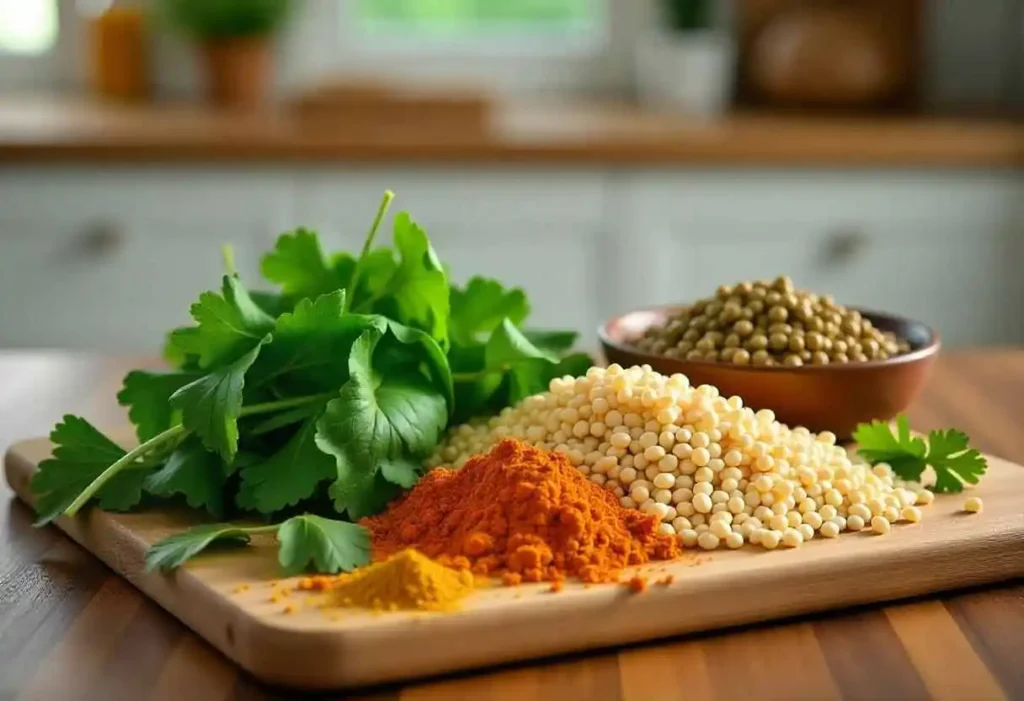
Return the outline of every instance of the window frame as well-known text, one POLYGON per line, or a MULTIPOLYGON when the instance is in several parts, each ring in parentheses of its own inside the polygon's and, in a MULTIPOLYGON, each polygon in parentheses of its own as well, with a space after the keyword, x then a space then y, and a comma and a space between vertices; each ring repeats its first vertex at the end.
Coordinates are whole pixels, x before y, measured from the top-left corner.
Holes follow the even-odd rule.
POLYGON ((486 46, 469 43, 414 42, 403 47, 390 43, 374 46, 353 32, 354 0, 306 0, 307 11, 288 27, 282 75, 289 86, 318 80, 329 74, 342 72, 348 75, 385 75, 390 78, 428 83, 434 82, 465 81, 481 84, 497 94, 570 93, 600 93, 628 88, 631 84, 634 41, 640 27, 649 26, 644 13, 657 0, 597 0, 606 17, 601 33, 581 42, 553 42, 548 46, 534 45, 525 50, 520 42, 486 46))
POLYGON ((591 0, 598 16, 603 16, 588 35, 568 38, 543 37, 521 32, 496 33, 474 38, 469 37, 451 40, 422 38, 416 39, 381 36, 371 38, 360 34, 356 26, 358 22, 356 6, 360 0, 344 0, 339 4, 341 25, 345 43, 358 53, 371 56, 412 56, 418 59, 500 57, 521 59, 532 57, 569 57, 597 54, 608 41, 610 26, 609 8, 611 0, 591 0))

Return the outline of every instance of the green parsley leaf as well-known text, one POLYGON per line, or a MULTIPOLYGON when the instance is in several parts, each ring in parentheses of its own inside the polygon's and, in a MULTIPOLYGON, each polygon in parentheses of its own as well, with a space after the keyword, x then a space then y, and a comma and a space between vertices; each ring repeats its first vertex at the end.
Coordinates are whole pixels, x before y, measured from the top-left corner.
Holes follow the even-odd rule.
POLYGON ((929 448, 927 460, 936 473, 935 492, 961 492, 965 483, 976 484, 987 469, 987 462, 979 451, 969 447, 969 438, 962 432, 954 429, 930 431, 928 442, 929 448))
POLYGON ((551 354, 560 354, 569 351, 575 344, 578 337, 578 333, 571 331, 558 331, 524 330, 523 335, 536 347, 551 354))
POLYGON ((332 520, 309 514, 294 517, 282 523, 278 530, 277 537, 280 543, 279 561, 286 577, 308 570, 311 564, 317 572, 330 573, 349 571, 369 563, 371 558, 371 543, 368 531, 358 524, 332 520))
POLYGON ((987 469, 987 462, 978 450, 969 448, 967 435, 957 430, 935 430, 929 434, 927 444, 921 438, 912 436, 906 416, 897 417, 897 434, 893 435, 887 422, 876 421, 858 426, 853 436, 858 445, 858 454, 871 464, 886 463, 890 465, 897 476, 908 481, 920 482, 926 467, 931 466, 936 475, 934 490, 938 492, 961 492, 965 483, 976 484, 987 469))
POLYGON ((287 377, 288 389, 301 394, 337 390, 348 380, 347 358, 353 344, 366 329, 373 327, 383 331, 388 321, 382 317, 351 314, 344 313, 345 291, 339 290, 318 297, 315 301, 307 298, 299 301, 293 312, 281 315, 276 322, 272 340, 261 352, 251 374, 251 379, 258 384, 287 377))
POLYGON ((127 374, 123 382, 123 387, 117 396, 119 403, 129 408, 129 417, 136 429, 136 433, 140 442, 144 442, 169 428, 178 422, 174 410, 169 403, 170 397, 180 388, 198 379, 202 375, 192 372, 158 373, 143 371, 134 371, 127 374))
POLYGON ((371 329, 363 333, 353 346, 349 360, 350 379, 341 390, 339 398, 331 401, 317 424, 316 441, 318 448, 336 458, 337 478, 329 490, 338 510, 348 509, 353 519, 365 515, 358 505, 366 502, 365 493, 372 485, 378 471, 389 481, 404 485, 412 483, 414 459, 425 457, 433 450, 447 422, 448 414, 445 398, 420 375, 379 374, 374 367, 374 352, 382 337, 380 331, 371 329))
POLYGON ((474 277, 469 280, 464 291, 454 286, 450 289, 450 332, 453 343, 465 346, 484 341, 506 318, 518 326, 529 314, 530 307, 524 292, 518 288, 505 289, 497 280, 481 277, 474 277))
POLYGON ((195 371, 200 369, 198 356, 186 353, 177 344, 176 339, 182 335, 187 336, 195 333, 195 327, 178 327, 166 334, 162 354, 163 359, 172 367, 181 371, 195 371))
POLYGON ((858 454, 870 464, 887 463, 893 468, 894 473, 906 480, 919 481, 927 463, 925 459, 927 449, 923 440, 910 434, 908 419, 902 415, 897 418, 897 434, 893 435, 887 422, 874 421, 869 424, 859 424, 852 437, 858 446, 858 454))
MULTIPOLYGON (((358 289, 354 291, 351 308, 356 309, 363 302, 374 299, 382 295, 388 283, 396 272, 398 265, 390 248, 378 248, 369 251, 362 261, 358 289)), ((355 260, 351 266, 355 268, 355 260)))
POLYGON ((250 296, 254 302, 268 315, 275 318, 294 309, 294 305, 290 299, 284 295, 258 290, 250 291, 250 296))
POLYGON ((263 344, 270 339, 269 335, 253 348, 233 362, 214 371, 183 387, 172 395, 170 402, 173 407, 180 410, 184 427, 197 435, 209 450, 219 453, 226 462, 231 463, 237 450, 238 440, 237 420, 241 412, 246 372, 256 359, 263 344))
POLYGON ((509 319, 503 319, 491 336, 487 343, 485 350, 485 366, 489 369, 508 368, 523 360, 534 358, 544 360, 550 363, 557 363, 557 357, 534 346, 509 319))
MULTIPOLYGON (((126 455, 126 451, 110 440, 83 418, 68 414, 52 431, 49 439, 54 443, 53 456, 42 462, 31 480, 31 487, 37 498, 35 507, 39 516, 37 523, 42 525, 53 521, 102 473, 112 464, 126 455)), ((113 511, 126 511, 140 502, 146 471, 138 469, 128 469, 114 476, 95 496, 100 508, 113 511)))
POLYGON ((400 255, 400 262, 381 294, 377 297, 374 310, 406 325, 424 330, 446 348, 448 341, 449 289, 446 275, 424 231, 405 213, 399 213, 394 220, 394 244, 400 255))
MULTIPOLYGON (((508 319, 503 319, 493 332, 486 345, 465 346, 453 345, 448 354, 455 382, 456 410, 452 423, 464 422, 475 416, 497 413, 504 407, 546 390, 552 378, 570 374, 575 376, 584 374, 593 363, 588 355, 580 353, 561 358, 554 352, 538 347, 508 319)), ((564 337, 555 341, 565 341, 564 337)))
POLYGON ((181 566, 188 560, 215 544, 221 546, 239 546, 250 542, 252 529, 228 524, 209 524, 195 527, 186 531, 169 536, 151 545, 147 551, 145 568, 147 572, 156 570, 169 571, 181 566))
POLYGON ((382 372, 402 372, 401 367, 413 367, 424 370, 427 376, 438 390, 442 392, 450 408, 454 406, 453 381, 448 359, 438 343, 430 336, 421 330, 403 325, 390 320, 385 320, 390 333, 384 336, 374 355, 374 364, 382 372))
POLYGON ((198 302, 192 306, 191 313, 199 326, 180 329, 172 332, 172 342, 181 354, 198 356, 200 368, 207 369, 236 359, 256 346, 274 327, 274 320, 254 303, 238 277, 229 275, 224 277, 222 293, 208 292, 202 294, 198 302))
POLYGON ((328 265, 316 233, 308 229, 300 228, 293 232, 279 236, 273 251, 264 256, 261 262, 261 271, 265 278, 281 286, 283 293, 293 299, 314 298, 345 288, 349 281, 354 263, 349 256, 339 257, 334 265, 328 265))
MULTIPOLYGON (((388 504, 399 496, 403 488, 397 484, 386 479, 380 470, 370 475, 361 474, 352 476, 344 485, 344 490, 340 497, 350 518, 357 521, 362 518, 380 513, 386 508, 388 504)), ((338 503, 338 497, 339 491, 329 491, 329 495, 338 503)))
POLYGON ((296 504, 312 496, 320 484, 336 475, 335 459, 319 450, 315 444, 316 424, 315 420, 307 420, 282 449, 266 460, 243 468, 241 474, 242 482, 237 500, 240 507, 268 514, 296 504))
POLYGON ((224 484, 227 476, 224 464, 217 455, 206 450, 198 439, 191 437, 183 442, 169 457, 163 467, 149 475, 146 479, 144 485, 147 491, 157 496, 170 496, 176 494, 184 496, 187 504, 193 508, 204 509, 217 518, 223 517, 224 507, 224 484))

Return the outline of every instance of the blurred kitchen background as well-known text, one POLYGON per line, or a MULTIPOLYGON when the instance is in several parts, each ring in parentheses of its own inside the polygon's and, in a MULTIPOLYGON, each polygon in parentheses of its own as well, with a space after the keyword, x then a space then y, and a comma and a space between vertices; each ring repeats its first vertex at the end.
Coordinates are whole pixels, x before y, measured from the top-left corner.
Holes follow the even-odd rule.
POLYGON ((0 0, 0 348, 37 347, 156 353, 166 329, 186 321, 189 302, 219 282, 222 243, 231 243, 243 278, 255 283, 260 256, 280 232, 302 225, 318 229, 330 247, 357 249, 385 188, 420 221, 457 278, 484 273, 526 288, 534 305, 533 325, 576 328, 591 348, 601 319, 638 306, 695 299, 725 283, 789 273, 799 286, 834 294, 840 302, 910 315, 937 327, 949 346, 1020 345, 1024 336, 1024 0, 271 0, 0 0))

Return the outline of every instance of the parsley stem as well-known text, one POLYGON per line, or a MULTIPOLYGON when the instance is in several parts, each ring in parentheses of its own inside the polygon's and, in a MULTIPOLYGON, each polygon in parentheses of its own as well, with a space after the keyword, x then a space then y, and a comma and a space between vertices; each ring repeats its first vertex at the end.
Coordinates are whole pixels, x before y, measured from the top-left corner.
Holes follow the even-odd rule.
POLYGON ((310 395, 280 400, 247 406, 242 408, 239 416, 249 416, 256 415, 289 409, 335 397, 337 393, 324 393, 322 394, 310 395))
POLYGON ((241 530, 245 530, 249 534, 268 533, 272 532, 276 533, 279 529, 281 524, 271 524, 271 525, 255 527, 242 527, 241 530))
POLYGON ((452 373, 452 378, 454 382, 472 382, 492 374, 502 374, 510 369, 510 365, 499 366, 501 367, 490 368, 486 368, 480 371, 452 373))
MULTIPOLYGON (((63 513, 69 517, 74 517, 89 500, 111 479, 123 470, 144 467, 155 467, 151 465, 138 465, 136 461, 188 433, 183 425, 178 424, 137 446, 108 467, 91 483, 83 490, 63 513)), ((332 398, 335 394, 325 393, 281 400, 243 407, 240 416, 250 416, 284 410, 332 398)))
POLYGON ((163 445, 176 439, 185 432, 184 427, 179 424, 168 429, 131 450, 107 468, 90 484, 86 487, 64 512, 69 517, 74 517, 83 506, 111 479, 122 470, 132 464, 138 459, 152 452, 163 445))
POLYGON ((395 196, 391 190, 386 190, 380 206, 365 241, 359 258, 356 264, 350 283, 346 290, 343 312, 348 312, 359 284, 364 261, 371 249, 381 223, 395 196))
POLYGON ((234 250, 233 246, 229 244, 225 244, 221 248, 222 255, 226 272, 229 276, 234 276, 238 274, 237 268, 235 262, 234 250))

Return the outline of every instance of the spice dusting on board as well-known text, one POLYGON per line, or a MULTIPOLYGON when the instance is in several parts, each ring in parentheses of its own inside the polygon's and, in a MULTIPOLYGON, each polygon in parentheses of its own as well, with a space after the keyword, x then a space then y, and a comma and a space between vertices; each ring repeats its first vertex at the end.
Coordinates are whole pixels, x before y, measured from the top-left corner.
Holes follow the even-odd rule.
POLYGON ((311 577, 300 580, 299 589, 328 592, 327 605, 354 608, 363 608, 379 611, 418 610, 450 610, 475 589, 473 575, 467 571, 458 571, 439 564, 412 549, 406 549, 379 563, 357 570, 353 573, 334 577, 311 577))
POLYGON ((559 581, 571 576, 586 582, 614 582, 625 567, 678 557, 682 552, 676 537, 657 533, 657 518, 620 506, 614 495, 585 478, 564 455, 536 448, 509 438, 498 443, 488 454, 471 458, 461 470, 435 469, 383 514, 362 521, 372 534, 375 557, 380 558, 411 547, 446 565, 484 575, 502 575, 504 583, 559 581))
POLYGON ((642 593, 647 589, 648 583, 647 579, 639 576, 635 576, 625 583, 633 592, 642 593))

